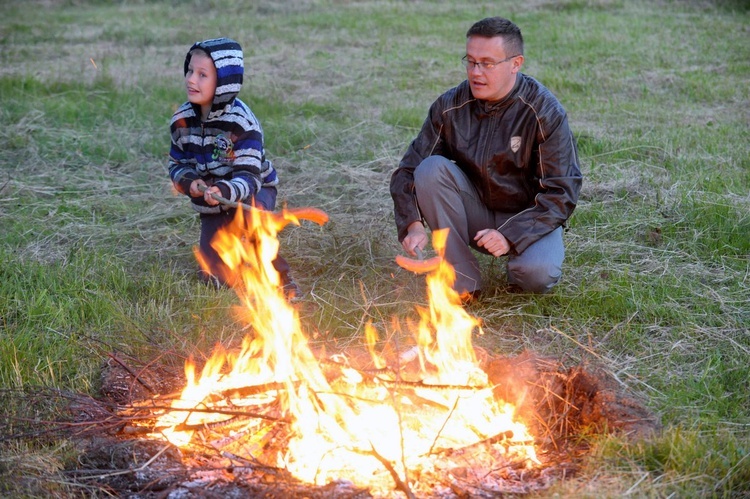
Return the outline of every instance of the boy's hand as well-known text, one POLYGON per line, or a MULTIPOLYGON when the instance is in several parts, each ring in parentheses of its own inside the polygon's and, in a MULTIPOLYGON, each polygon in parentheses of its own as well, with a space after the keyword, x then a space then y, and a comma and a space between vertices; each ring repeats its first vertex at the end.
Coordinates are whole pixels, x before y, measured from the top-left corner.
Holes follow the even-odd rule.
POLYGON ((207 186, 205 182, 201 179, 196 179, 191 182, 190 187, 189 193, 190 197, 196 198, 199 197, 203 197, 207 186))
POLYGON ((214 195, 221 196, 221 192, 218 186, 212 186, 207 188, 203 194, 205 202, 210 206, 215 206, 219 204, 219 201, 212 196, 214 195))

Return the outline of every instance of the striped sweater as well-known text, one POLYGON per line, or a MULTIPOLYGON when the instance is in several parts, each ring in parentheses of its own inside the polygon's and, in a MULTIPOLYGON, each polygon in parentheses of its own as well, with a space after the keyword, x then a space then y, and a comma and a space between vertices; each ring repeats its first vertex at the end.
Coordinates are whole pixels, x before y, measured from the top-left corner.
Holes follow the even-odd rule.
MULTIPOLYGON (((212 106, 206 121, 202 121, 200 106, 185 102, 173 115, 170 123, 171 143, 168 168, 170 177, 175 187, 180 193, 189 195, 189 187, 193 180, 202 179, 209 185, 218 185, 223 197, 231 201, 249 203, 252 197, 263 186, 274 186, 278 184, 277 174, 270 161, 265 159, 263 130, 260 123, 248 106, 237 97, 241 87, 244 70, 242 49, 238 43, 225 37, 194 43, 185 59, 184 70, 186 75, 192 51, 197 48, 202 49, 213 59, 217 72, 217 84, 212 106)), ((210 206, 201 198, 191 198, 193 208, 200 213, 218 213, 227 206, 210 206)))

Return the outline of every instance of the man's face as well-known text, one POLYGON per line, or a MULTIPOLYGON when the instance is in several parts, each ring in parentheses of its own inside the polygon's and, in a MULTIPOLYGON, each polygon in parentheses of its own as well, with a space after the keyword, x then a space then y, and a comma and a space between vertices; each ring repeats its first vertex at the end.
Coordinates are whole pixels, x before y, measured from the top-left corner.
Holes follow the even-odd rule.
POLYGON ((498 101, 505 97, 512 89, 515 83, 516 76, 523 63, 523 56, 515 53, 506 53, 502 37, 484 37, 475 35, 468 37, 466 45, 466 59, 469 63, 467 69, 467 76, 472 93, 476 99, 491 101, 498 101), (472 63, 488 63, 495 66, 490 68, 472 63))
POLYGON ((188 70, 185 76, 187 95, 189 102, 200 106, 205 113, 210 109, 215 93, 217 81, 217 73, 212 59, 206 55, 201 53, 194 53, 188 65, 188 70))

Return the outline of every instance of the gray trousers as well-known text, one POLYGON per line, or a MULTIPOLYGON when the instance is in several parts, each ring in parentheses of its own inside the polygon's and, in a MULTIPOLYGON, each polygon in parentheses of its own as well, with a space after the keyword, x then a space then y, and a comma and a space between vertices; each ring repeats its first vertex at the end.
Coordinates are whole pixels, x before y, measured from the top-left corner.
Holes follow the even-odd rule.
MULTIPOLYGON (((481 201, 478 191, 456 164, 442 156, 429 156, 416 168, 414 174, 416 195, 421 213, 431 230, 449 228, 444 257, 456 270, 456 280, 453 287, 459 293, 476 291, 482 288, 481 273, 477 259, 472 249, 487 254, 486 250, 475 245, 474 237, 479 230, 499 227, 515 214, 490 211, 481 201)), ((560 280, 564 256, 563 229, 559 227, 540 239, 518 255, 509 255, 507 261, 507 274, 508 282, 528 292, 546 293, 560 280)))

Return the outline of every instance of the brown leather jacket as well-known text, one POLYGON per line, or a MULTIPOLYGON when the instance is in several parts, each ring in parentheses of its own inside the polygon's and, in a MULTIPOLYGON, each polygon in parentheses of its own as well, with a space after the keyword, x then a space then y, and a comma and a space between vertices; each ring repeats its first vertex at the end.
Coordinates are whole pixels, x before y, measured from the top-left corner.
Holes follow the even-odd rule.
POLYGON ((568 123, 566 112, 553 94, 533 78, 519 72, 514 90, 501 101, 492 103, 475 99, 472 95, 467 80, 446 92, 434 102, 419 134, 410 145, 399 166, 392 174, 390 188, 393 200, 399 240, 404 240, 409 224, 421 219, 413 185, 413 171, 427 156, 440 155, 456 162, 476 186, 484 203, 492 210, 508 214, 508 220, 498 229, 511 244, 511 253, 521 253, 532 243, 565 223, 575 209, 582 182, 576 144, 568 123))

